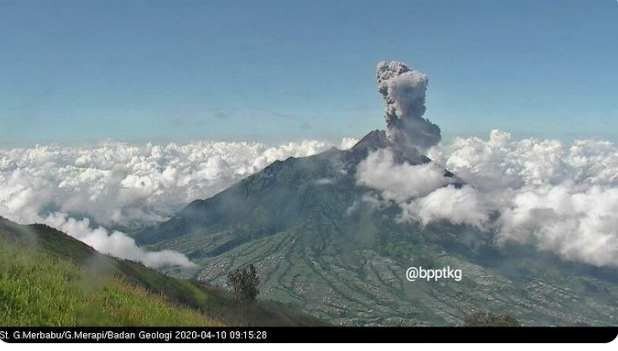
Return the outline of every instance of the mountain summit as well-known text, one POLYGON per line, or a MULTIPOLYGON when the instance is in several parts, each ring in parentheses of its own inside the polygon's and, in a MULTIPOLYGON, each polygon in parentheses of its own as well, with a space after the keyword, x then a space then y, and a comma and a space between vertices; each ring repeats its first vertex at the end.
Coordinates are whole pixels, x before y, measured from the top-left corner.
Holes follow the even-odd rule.
MULTIPOLYGON (((169 220, 137 233, 134 238, 140 243, 155 248, 173 249, 184 253, 200 267, 194 270, 169 272, 224 286, 227 272, 249 263, 254 264, 263 278, 262 294, 268 298, 298 306, 307 312, 334 324, 353 325, 460 325, 467 315, 477 312, 508 313, 525 325, 615 325, 618 321, 618 275, 614 268, 600 268, 565 262, 548 253, 540 253, 531 247, 520 245, 496 246, 492 234, 464 224, 455 225, 445 221, 426 225, 400 219, 400 208, 358 180, 358 168, 372 155, 388 149, 397 165, 432 165, 424 151, 440 140, 440 129, 424 117, 427 77, 399 62, 381 62, 377 70, 378 90, 385 100, 387 129, 371 131, 349 150, 332 149, 314 156, 278 161, 208 199, 194 201, 169 220), (439 268, 450 267, 462 270, 462 279, 433 281, 405 279, 409 267, 439 268)), ((460 186, 462 182, 450 172, 443 170, 451 185, 460 186)))

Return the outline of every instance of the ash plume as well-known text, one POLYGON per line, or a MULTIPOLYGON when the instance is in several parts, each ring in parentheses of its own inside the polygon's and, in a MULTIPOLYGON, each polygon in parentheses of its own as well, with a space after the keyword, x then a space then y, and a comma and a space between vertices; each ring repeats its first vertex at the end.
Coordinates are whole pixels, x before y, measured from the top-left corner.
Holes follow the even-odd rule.
POLYGON ((441 145, 440 128, 425 118, 425 97, 428 81, 427 76, 400 62, 380 62, 377 66, 377 87, 385 101, 386 131, 374 131, 361 141, 371 139, 376 145, 357 167, 356 183, 379 191, 381 199, 375 201, 396 204, 402 209, 398 221, 419 223, 423 225, 444 221, 457 225, 469 225, 494 234, 496 243, 500 245, 510 242, 532 244, 542 251, 551 252, 568 261, 574 261, 600 267, 605 266, 618 267, 618 146, 608 141, 578 140, 570 145, 554 140, 533 139, 513 140, 508 132, 493 130, 487 141, 480 138, 458 138, 450 145, 441 145), (453 177, 446 177, 436 165, 443 165, 461 180, 461 184, 454 184, 453 177))
POLYGON ((426 75, 410 68, 405 63, 394 61, 383 61, 378 63, 376 73, 378 90, 385 100, 385 116, 387 127, 387 136, 393 147, 407 153, 421 154, 431 147, 439 143, 441 139, 440 127, 423 117, 426 110, 425 103, 425 96, 428 83, 428 79, 426 75))

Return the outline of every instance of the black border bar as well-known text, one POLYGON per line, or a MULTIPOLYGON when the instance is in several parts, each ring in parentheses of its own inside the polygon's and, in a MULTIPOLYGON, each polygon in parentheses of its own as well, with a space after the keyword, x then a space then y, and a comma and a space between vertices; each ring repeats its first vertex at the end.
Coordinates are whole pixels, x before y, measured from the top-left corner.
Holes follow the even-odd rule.
POLYGON ((465 343, 469 342, 482 343, 609 343, 618 336, 618 327, 429 327, 204 327, 69 327, 0 327, 0 339, 9 343, 164 343, 168 342, 181 343, 262 343, 426 343, 465 343))

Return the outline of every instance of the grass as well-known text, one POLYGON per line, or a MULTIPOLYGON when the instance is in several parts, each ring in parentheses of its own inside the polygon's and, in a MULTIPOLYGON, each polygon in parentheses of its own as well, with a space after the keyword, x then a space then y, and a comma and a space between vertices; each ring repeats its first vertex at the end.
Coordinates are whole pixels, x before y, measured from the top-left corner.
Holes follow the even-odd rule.
POLYGON ((173 278, 135 262, 115 258, 101 254, 83 243, 45 225, 18 225, 0 217, 0 326, 210 326, 215 325, 238 326, 303 326, 324 325, 323 322, 280 303, 264 301, 241 306, 223 289, 205 285, 196 281, 173 278))
POLYGON ((0 324, 4 326, 131 326, 209 326, 221 324, 194 310, 176 305, 163 296, 154 294, 115 275, 98 277, 89 271, 70 262, 45 253, 34 252, 5 243, 0 248, 0 324))

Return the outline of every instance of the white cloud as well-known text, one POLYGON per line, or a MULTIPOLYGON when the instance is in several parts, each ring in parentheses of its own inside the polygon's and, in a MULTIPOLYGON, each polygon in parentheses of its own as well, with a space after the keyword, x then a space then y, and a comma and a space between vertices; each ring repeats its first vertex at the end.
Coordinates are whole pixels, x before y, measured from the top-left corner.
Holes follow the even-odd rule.
POLYGON ((355 143, 355 139, 346 138, 338 145, 312 140, 293 142, 271 147, 260 143, 244 142, 199 142, 187 144, 135 145, 120 143, 107 143, 92 147, 39 146, 31 148, 0 150, 0 215, 20 223, 45 223, 89 244, 99 251, 123 258, 140 261, 149 266, 175 265, 190 266, 190 262, 181 254, 170 251, 148 252, 136 246, 132 239, 119 231, 108 231, 104 226, 147 224, 163 220, 190 201, 209 197, 242 178, 258 171, 276 160, 312 155, 334 146, 345 148, 355 143))
POLYGON ((338 147, 339 149, 343 150, 347 150, 353 147, 359 140, 360 139, 348 137, 343 137, 338 147))
POLYGON ((403 210, 401 220, 415 220, 420 222, 425 225, 434 221, 447 220, 454 224, 466 224, 478 227, 484 229, 489 218, 489 209, 483 201, 475 189, 467 185, 459 189, 450 184, 449 186, 436 189, 425 196, 400 204, 403 210))
POLYGON ((53 213, 46 217, 36 221, 49 225, 59 230, 69 234, 79 240, 94 248, 99 252, 130 260, 141 262, 150 267, 156 268, 169 265, 187 267, 191 267, 195 265, 184 255, 175 251, 167 250, 153 252, 144 250, 136 245, 134 240, 122 232, 116 231, 110 232, 102 227, 92 228, 88 219, 78 220, 69 217, 65 214, 57 213, 53 213))
MULTIPOLYGON (((200 142, 188 144, 138 145, 119 143, 108 143, 93 147, 77 147, 43 146, 22 149, 0 150, 0 208, 5 208, 0 214, 17 217, 26 209, 22 206, 33 206, 34 213, 51 209, 64 213, 86 215, 102 225, 130 225, 134 223, 149 223, 162 220, 193 200, 207 198, 224 189, 240 179, 260 170, 276 160, 312 155, 336 145, 325 142, 309 140, 270 147, 260 143, 242 142, 200 142)), ((345 138, 341 146, 346 147, 353 143, 355 139, 345 138)))
POLYGON ((383 149, 372 153, 358 165, 356 175, 358 184, 373 188, 381 191, 384 198, 388 200, 393 200, 397 202, 404 202, 412 198, 426 195, 436 189, 449 183, 449 178, 444 176, 444 169, 434 163, 429 163, 418 165, 412 165, 408 163, 398 164, 394 161, 393 153, 388 149, 383 149))
POLYGON ((429 152, 429 157, 461 178, 467 185, 458 189, 452 186, 429 181, 433 178, 421 172, 415 176, 423 179, 405 181, 415 173, 406 170, 411 166, 392 164, 392 156, 385 154, 380 161, 375 153, 364 162, 372 163, 375 168, 371 177, 367 177, 367 164, 361 165, 357 174, 359 183, 381 191, 382 196, 399 204, 402 209, 401 219, 417 221, 425 224, 446 219, 452 223, 472 225, 495 232, 498 242, 514 241, 535 244, 539 249, 553 252, 566 259, 602 266, 607 265, 618 266, 618 146, 606 141, 578 140, 569 145, 556 140, 531 139, 513 140, 509 133, 493 130, 487 140, 476 138, 458 138, 451 144, 434 147, 429 152), (389 176, 395 172, 408 175, 401 178, 389 176), (492 222, 489 215, 493 211, 498 218, 492 222), (415 193, 409 188, 422 190, 415 193))
MULTIPOLYGON (((457 138, 451 145, 439 145, 429 150, 429 156, 436 162, 422 165, 396 164, 388 149, 373 153, 359 165, 356 175, 358 184, 378 190, 384 200, 397 202, 402 209, 400 219, 417 221, 424 224, 444 220, 494 231, 498 242, 515 241, 537 245, 540 249, 555 252, 565 259, 580 261, 599 266, 618 265, 618 146, 606 141, 582 140, 567 144, 554 140, 533 139, 513 140, 508 133, 493 130, 488 138, 457 138), (443 176, 444 167, 453 172, 468 185, 459 188, 450 185, 451 179, 443 176), (495 212, 498 219, 491 221, 489 214, 495 212)), ((136 246, 132 239, 120 232, 107 230, 102 226, 142 224, 162 220, 194 199, 206 198, 277 160, 314 154, 335 146, 348 149, 356 140, 350 139, 337 144, 315 141, 306 141, 270 147, 260 143, 240 142, 201 142, 188 144, 140 145, 109 143, 93 147, 77 147, 43 146, 20 149, 0 150, 0 215, 21 223, 41 222, 56 227, 104 252, 120 257, 137 260, 154 267, 168 264, 191 265, 184 256, 170 251, 148 252, 136 246)), ((367 195, 378 206, 384 201, 367 195)))
POLYGON ((541 249, 555 252, 567 259, 586 262, 597 266, 608 265, 618 265, 618 188, 604 188, 596 185, 584 190, 572 184, 523 189, 517 193, 511 202, 505 204, 498 222, 500 228, 498 239, 502 241, 510 240, 536 243, 541 249))

